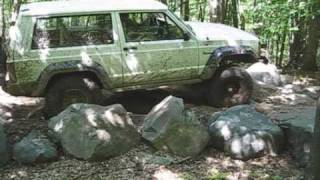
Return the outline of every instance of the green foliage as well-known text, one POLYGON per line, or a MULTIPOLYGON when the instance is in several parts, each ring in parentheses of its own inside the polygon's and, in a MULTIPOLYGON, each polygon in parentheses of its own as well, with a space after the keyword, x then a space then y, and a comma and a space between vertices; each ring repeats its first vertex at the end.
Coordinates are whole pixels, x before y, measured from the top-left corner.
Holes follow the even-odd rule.
POLYGON ((280 176, 272 176, 272 180, 283 180, 285 179, 280 176))
POLYGON ((210 170, 210 175, 205 179, 212 180, 223 180, 227 179, 228 173, 222 172, 221 172, 218 170, 213 168, 213 169, 210 170))
POLYGON ((182 179, 185 180, 196 180, 197 178, 192 175, 188 173, 183 173, 181 176, 182 179))

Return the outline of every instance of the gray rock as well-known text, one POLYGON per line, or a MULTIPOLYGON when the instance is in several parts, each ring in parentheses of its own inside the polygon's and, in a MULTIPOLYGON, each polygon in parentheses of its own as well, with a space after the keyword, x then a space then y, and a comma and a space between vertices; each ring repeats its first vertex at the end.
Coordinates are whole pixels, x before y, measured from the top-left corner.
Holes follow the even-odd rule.
POLYGON ((206 146, 209 140, 209 136, 207 130, 200 122, 193 112, 184 110, 184 105, 182 99, 170 96, 154 107, 146 117, 143 125, 142 132, 142 137, 152 143, 152 145, 158 149, 162 150, 181 156, 194 156, 200 153, 206 146))
POLYGON ((294 84, 288 84, 280 88, 281 92, 281 94, 292 94, 296 93, 301 94, 303 91, 303 87, 302 85, 294 84))
POLYGON ((8 162, 9 158, 9 154, 8 150, 6 134, 5 135, 4 129, 1 123, 0 124, 0 166, 2 166, 6 164, 8 162))
POLYGON ((217 113, 212 116, 209 121, 209 133, 211 137, 210 141, 212 146, 224 151, 231 155, 231 157, 238 159, 246 160, 253 158, 258 157, 267 153, 269 154, 276 155, 282 148, 284 139, 282 130, 276 125, 266 116, 256 111, 254 106, 246 105, 241 105, 230 108, 223 112, 217 113))
POLYGON ((288 113, 278 113, 272 116, 280 122, 280 126, 284 129, 286 139, 290 152, 300 165, 304 167, 307 165, 310 159, 310 148, 312 141, 315 116, 316 108, 314 107, 296 107, 288 110, 288 113))
POLYGON ((140 136, 127 112, 122 105, 118 104, 105 107, 97 105, 83 104, 73 104, 57 116, 51 118, 49 123, 50 133, 56 140, 58 142, 60 142, 62 147, 65 152, 77 158, 87 160, 102 160, 125 153, 140 142, 140 136))
POLYGON ((307 95, 303 94, 282 94, 278 95, 270 96, 269 95, 268 100, 274 104, 292 105, 307 105, 314 104, 315 102, 314 100, 307 95))
POLYGON ((307 95, 313 99, 315 99, 315 100, 319 98, 320 94, 320 86, 312 86, 308 87, 307 86, 304 90, 303 88, 303 93, 307 95))
POLYGON ((272 64, 266 64, 259 62, 252 65, 248 68, 245 70, 249 73, 253 80, 257 82, 258 83, 266 84, 276 86, 280 86, 282 85, 281 76, 276 66, 272 64))
POLYGON ((31 131, 30 133, 19 142, 14 145, 13 152, 13 159, 17 160, 20 163, 24 163, 28 164, 35 163, 40 163, 53 161, 57 159, 58 157, 58 153, 54 144, 49 141, 45 136, 38 131, 31 131))
POLYGON ((292 84, 294 80, 294 76, 288 75, 287 74, 285 75, 282 74, 280 75, 281 81, 283 85, 292 84))
POLYGON ((275 87, 271 85, 266 85, 254 83, 254 86, 252 96, 252 100, 253 100, 260 103, 263 102, 264 102, 271 96, 277 93, 278 89, 275 87))

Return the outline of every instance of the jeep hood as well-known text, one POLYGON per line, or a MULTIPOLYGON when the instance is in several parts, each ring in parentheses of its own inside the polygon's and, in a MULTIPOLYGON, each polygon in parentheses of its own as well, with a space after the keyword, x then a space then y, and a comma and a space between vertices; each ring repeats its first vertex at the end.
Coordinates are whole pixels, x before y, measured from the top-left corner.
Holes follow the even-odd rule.
POLYGON ((254 44, 258 43, 259 39, 254 35, 236 28, 229 26, 221 24, 210 23, 196 22, 184 22, 187 24, 191 27, 193 31, 196 35, 199 40, 204 41, 222 40, 227 41, 229 45, 242 45, 242 43, 240 42, 247 41, 251 41, 251 43, 255 42, 254 44))

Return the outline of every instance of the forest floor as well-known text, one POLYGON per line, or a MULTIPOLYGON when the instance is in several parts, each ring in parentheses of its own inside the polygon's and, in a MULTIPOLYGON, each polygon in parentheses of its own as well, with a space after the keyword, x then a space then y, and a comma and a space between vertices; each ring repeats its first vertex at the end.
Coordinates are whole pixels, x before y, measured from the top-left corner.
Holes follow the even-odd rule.
MULTIPOLYGON (((30 165, 22 165, 12 160, 7 166, 0 168, 0 179, 166 179, 232 179, 236 180, 241 179, 270 179, 274 180, 289 179, 303 179, 303 171, 290 155, 288 151, 283 152, 277 156, 266 156, 247 161, 235 160, 230 158, 223 153, 212 148, 208 148, 196 158, 181 158, 157 151, 145 143, 141 143, 141 145, 122 155, 102 162, 90 162, 78 160, 67 156, 61 156, 58 161, 50 163, 30 165)), ((147 112, 165 96, 176 90, 157 90, 149 92, 144 91, 132 92, 122 94, 115 98, 116 101, 124 105, 129 112, 137 113, 132 116, 134 121, 139 125, 143 116, 138 114, 143 114, 147 112)), ((22 115, 15 115, 6 126, 7 133, 11 145, 16 142, 33 129, 38 129, 45 133, 47 132, 47 121, 42 117, 41 113, 37 113, 29 117, 22 115)), ((281 101, 270 101, 270 96, 282 96, 283 91, 279 90, 272 93, 263 90, 264 94, 260 91, 255 99, 262 103, 267 104, 270 109, 267 113, 271 117, 278 112, 284 113, 288 113, 297 108, 307 108, 315 105, 315 100, 300 101, 296 103, 288 103, 281 101)), ((200 115, 201 121, 205 122, 212 113, 223 110, 207 106, 199 100, 202 95, 200 90, 198 95, 192 94, 193 98, 186 98, 186 108, 190 108, 200 115)), ((318 75, 313 75, 312 78, 306 78, 304 74, 303 78, 296 76, 297 84, 301 83, 305 86, 319 85, 318 75)), ((8 95, 2 92, 0 96, 1 101, 7 98, 8 95)), ((189 94, 178 90, 183 96, 189 94)), ((291 99, 292 102, 297 99, 291 99)))

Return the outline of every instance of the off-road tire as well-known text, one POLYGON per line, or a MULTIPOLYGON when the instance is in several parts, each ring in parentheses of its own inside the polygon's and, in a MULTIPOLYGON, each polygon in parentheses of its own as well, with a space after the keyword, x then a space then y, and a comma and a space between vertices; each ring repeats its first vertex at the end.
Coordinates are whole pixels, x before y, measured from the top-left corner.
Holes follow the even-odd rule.
POLYGON ((214 77, 210 80, 209 85, 207 96, 208 104, 215 107, 229 107, 241 104, 249 103, 253 90, 253 81, 250 75, 244 70, 238 67, 231 67, 221 71, 214 77))
POLYGON ((51 83, 47 89, 45 96, 46 102, 44 110, 44 114, 47 119, 61 112, 71 104, 78 103, 101 104, 103 97, 101 89, 99 85, 95 79, 89 76, 85 75, 68 75, 56 79, 51 83))

